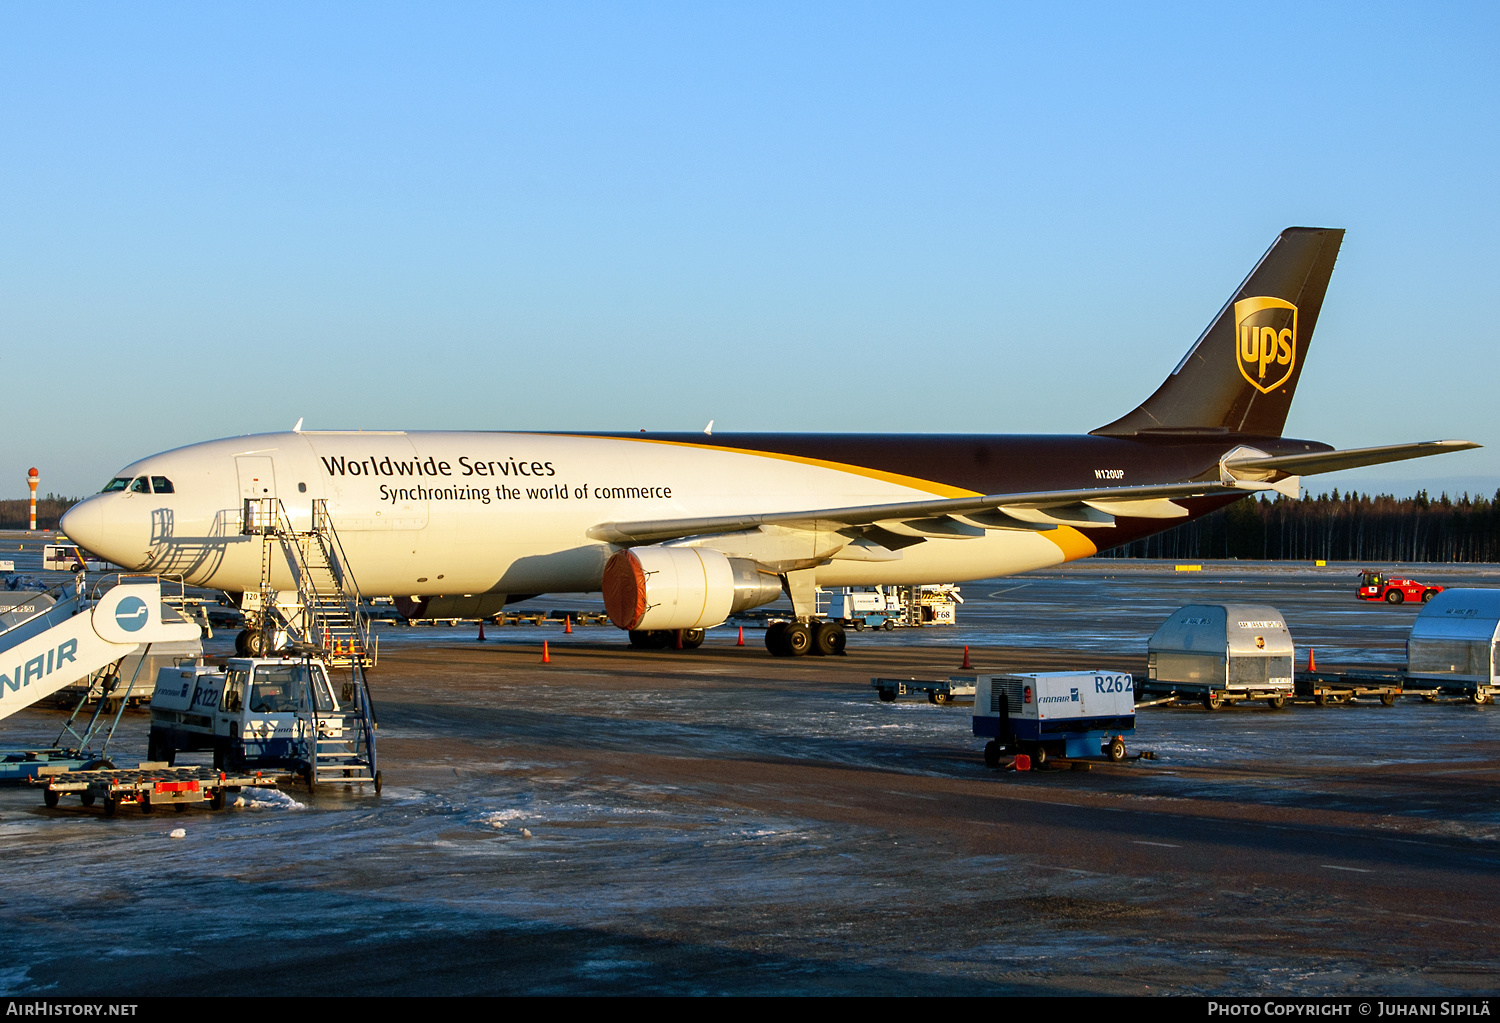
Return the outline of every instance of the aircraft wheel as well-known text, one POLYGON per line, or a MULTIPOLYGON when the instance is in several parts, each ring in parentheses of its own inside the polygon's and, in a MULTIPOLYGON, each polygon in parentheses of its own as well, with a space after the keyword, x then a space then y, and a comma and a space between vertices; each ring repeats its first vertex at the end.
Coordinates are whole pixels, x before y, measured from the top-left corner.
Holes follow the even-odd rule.
POLYGON ((835 656, 843 654, 846 646, 846 632, 839 622, 819 622, 813 628, 811 652, 818 655, 835 656))
POLYGON ((682 635, 681 644, 683 649, 695 649, 701 647, 705 639, 706 633, 704 629, 690 629, 682 631, 682 635))
POLYGON ((806 625, 800 622, 792 622, 787 625, 782 641, 788 654, 795 656, 800 656, 808 654, 812 648, 813 640, 812 630, 806 625))
POLYGON ((245 642, 245 648, 246 656, 255 657, 267 657, 271 651, 271 639, 265 632, 257 630, 248 633, 245 642))
POLYGON ((674 639, 673 634, 666 630, 631 630, 629 633, 631 646, 638 649, 662 649, 669 645, 674 639))
POLYGON ((784 621, 772 623, 766 630, 764 642, 769 652, 775 656, 789 656, 791 652, 784 647, 783 640, 786 629, 790 623, 784 621))
POLYGON ((1397 589, 1392 589, 1387 592, 1384 599, 1387 603, 1398 604, 1404 602, 1405 597, 1403 592, 1397 589))
POLYGON ((234 643, 235 651, 238 656, 248 656, 247 649, 248 638, 251 634, 249 629, 240 631, 236 636, 234 643))
POLYGON ((1437 593, 1437 591, 1433 589, 1428 589, 1423 591, 1421 598, 1422 603, 1428 603, 1437 593))

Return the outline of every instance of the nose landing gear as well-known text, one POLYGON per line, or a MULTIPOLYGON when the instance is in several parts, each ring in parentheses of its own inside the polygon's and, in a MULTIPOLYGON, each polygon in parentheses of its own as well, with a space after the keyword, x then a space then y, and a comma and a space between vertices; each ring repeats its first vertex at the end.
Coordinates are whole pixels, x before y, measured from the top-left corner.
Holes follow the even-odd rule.
POLYGON ((270 655, 273 644, 270 636, 264 631, 246 629, 237 634, 235 640, 235 648, 237 655, 248 657, 265 657, 270 655))

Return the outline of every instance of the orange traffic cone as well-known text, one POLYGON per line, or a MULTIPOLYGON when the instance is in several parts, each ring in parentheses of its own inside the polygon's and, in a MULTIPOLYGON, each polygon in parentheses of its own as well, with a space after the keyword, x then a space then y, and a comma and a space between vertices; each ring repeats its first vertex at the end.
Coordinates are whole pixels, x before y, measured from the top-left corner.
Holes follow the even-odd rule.
POLYGON ((738 632, 737 646, 744 646, 744 635, 743 626, 740 626, 738 632))
POLYGON ((483 642, 486 641, 484 626, 484 621, 480 619, 478 627, 478 634, 477 641, 483 642))
POLYGON ((1312 648, 1309 648, 1308 667, 1308 672, 1316 672, 1315 652, 1312 648))
POLYGON ((545 664, 550 663, 550 654, 547 640, 544 640, 542 659, 541 663, 545 664))
POLYGON ((971 669, 972 667, 970 660, 969 646, 965 644, 964 651, 963 661, 961 665, 961 669, 971 669))
POLYGON ((565 634, 569 634, 573 631, 571 623, 571 615, 567 615, 565 618, 565 634))

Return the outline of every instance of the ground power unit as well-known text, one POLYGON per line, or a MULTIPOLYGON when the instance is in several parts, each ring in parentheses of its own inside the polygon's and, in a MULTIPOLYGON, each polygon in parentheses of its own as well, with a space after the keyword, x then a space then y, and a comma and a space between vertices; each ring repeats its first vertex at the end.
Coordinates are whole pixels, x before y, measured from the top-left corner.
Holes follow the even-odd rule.
POLYGON ((1088 671, 954 676, 954 681, 974 684, 973 735, 991 739, 984 750, 986 763, 995 767, 1003 753, 1025 753, 1039 766, 1051 756, 1072 758, 1102 756, 1118 761, 1125 758, 1124 736, 1135 733, 1135 686, 1131 673, 1098 670, 1088 671))

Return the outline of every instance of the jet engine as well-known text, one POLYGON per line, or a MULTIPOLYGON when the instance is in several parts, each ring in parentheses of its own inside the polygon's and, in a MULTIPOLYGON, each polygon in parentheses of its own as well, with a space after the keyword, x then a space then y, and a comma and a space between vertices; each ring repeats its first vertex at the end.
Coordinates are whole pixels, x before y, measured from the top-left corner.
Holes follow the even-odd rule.
POLYGON ((731 613, 774 601, 782 594, 779 576, 763 571, 753 560, 732 559, 713 549, 682 546, 647 546, 617 551, 606 563, 603 575, 603 601, 612 622, 619 628, 634 631, 708 628, 722 623, 731 613))

